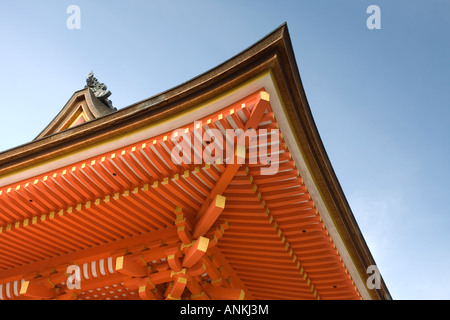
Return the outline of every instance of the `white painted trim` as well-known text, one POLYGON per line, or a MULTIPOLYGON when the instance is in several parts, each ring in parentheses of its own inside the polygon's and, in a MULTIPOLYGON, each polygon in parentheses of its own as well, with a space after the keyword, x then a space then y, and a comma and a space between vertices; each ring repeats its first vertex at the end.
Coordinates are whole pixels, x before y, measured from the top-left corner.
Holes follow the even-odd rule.
POLYGON ((91 279, 89 278, 88 267, 88 263, 84 263, 83 266, 83 275, 85 279, 91 279))
POLYGON ((13 283, 13 292, 15 296, 19 296, 18 285, 18 280, 15 280, 13 283))
POLYGON ((7 298, 11 299, 11 295, 9 294, 11 294, 10 289, 10 282, 7 282, 5 286, 5 291, 7 298))
POLYGON ((112 274, 114 273, 113 264, 112 257, 108 257, 107 261, 107 265, 109 273, 112 274))
POLYGON ((91 261, 91 273, 94 278, 97 277, 96 263, 95 259, 94 261, 91 261))
POLYGON ((106 275, 105 269, 104 267, 104 263, 105 263, 104 259, 100 259, 99 262, 99 264, 100 274, 104 276, 105 275, 106 275))

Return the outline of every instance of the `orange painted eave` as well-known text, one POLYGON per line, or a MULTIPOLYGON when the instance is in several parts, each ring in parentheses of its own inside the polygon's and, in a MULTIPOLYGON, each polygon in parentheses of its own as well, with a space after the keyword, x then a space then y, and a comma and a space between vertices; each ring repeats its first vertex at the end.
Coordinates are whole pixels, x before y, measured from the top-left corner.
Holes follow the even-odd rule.
MULTIPOLYGON (((128 131, 188 109, 232 88, 268 68, 272 71, 286 105, 288 114, 293 119, 294 133, 298 138, 305 153, 305 158, 311 168, 311 173, 316 180, 336 222, 336 226, 360 274, 364 274, 367 267, 375 263, 357 225, 327 156, 314 123, 301 82, 286 25, 282 26, 248 49, 217 67, 181 85, 156 96, 132 105, 114 113, 82 125, 7 151, 0 153, 1 174, 9 174, 37 163, 81 147, 81 145, 93 145, 107 138, 120 135, 128 131)), ((95 174, 103 179, 114 179, 117 188, 127 191, 132 195, 133 187, 139 184, 130 177, 126 178, 119 175, 112 178, 106 172, 112 173, 113 169, 110 163, 102 167, 103 174, 95 174)), ((102 185, 92 191, 74 189, 64 197, 75 199, 97 192, 109 192, 107 185, 102 185)), ((18 193, 24 192, 24 184, 29 183, 26 188, 32 188, 35 180, 41 184, 45 174, 35 179, 6 187, 6 191, 18 193), (16 191, 18 185, 22 186, 16 191)), ((60 182, 78 183, 71 176, 80 174, 81 162, 66 170, 67 178, 60 182)), ((381 290, 371 292, 373 299, 391 298, 384 283, 381 290)), ((229 246, 229 241, 224 235, 222 249, 231 250, 233 257, 240 254, 229 246)), ((136 151, 127 150, 122 156, 119 149, 116 153, 131 161, 136 151)), ((213 175, 220 175, 221 169, 209 168, 213 175)), ((111 193, 108 203, 115 203, 115 193, 111 193)), ((53 173, 49 173, 46 180, 51 183, 53 173)), ((90 163, 86 162, 84 169, 91 170, 90 163)), ((20 202, 24 206, 27 199, 22 196, 20 202)), ((92 166, 98 166, 102 162, 97 160, 92 166)), ((76 202, 71 210, 78 210, 76 202)), ((15 228, 14 221, 9 228, 15 228)), ((53 199, 54 205, 59 200, 53 199)), ((209 180, 205 177, 204 184, 209 180)), ((21 206, 18 201, 15 206, 21 206)), ((49 220, 39 220, 43 223, 49 220)), ((29 212, 30 218, 34 214, 29 212)), ((159 201, 157 197, 152 200, 159 201)))
MULTIPOLYGON (((255 299, 359 299, 359 293, 341 260, 289 154, 282 139, 278 142, 284 150, 279 160, 281 171, 273 176, 259 176, 259 165, 194 165, 176 166, 170 160, 170 155, 163 146, 172 143, 166 138, 170 133, 165 134, 64 168, 3 188, 0 195, 2 227, 0 238, 10 249, 1 248, 0 281, 36 281, 33 267, 36 259, 44 276, 51 270, 60 270, 54 259, 67 255, 66 265, 75 259, 76 252, 108 247, 107 251, 98 250, 76 261, 80 264, 87 261, 98 264, 106 259, 119 259, 125 251, 134 251, 133 247, 125 247, 121 239, 132 239, 143 233, 155 234, 177 223, 180 212, 191 221, 197 216, 197 226, 191 235, 195 238, 204 234, 218 246, 210 251, 215 256, 223 256, 231 268, 226 275, 243 284, 246 294, 255 299), (270 186, 280 181, 285 181, 275 190, 270 186), (111 242, 116 242, 116 256, 112 252, 111 242), (202 207, 209 199, 214 199, 210 207, 202 207), (223 199, 217 199, 217 194, 223 194, 223 199), (36 239, 32 244, 25 239, 36 239)), ((257 93, 201 120, 204 124, 230 126, 240 114, 247 118, 247 125, 258 126, 250 120, 258 103, 257 93)), ((88 272, 84 281, 90 283, 96 278, 92 288, 97 289, 100 280, 105 284, 124 283, 133 279, 111 273, 102 277, 88 272)), ((258 123, 265 123, 264 128, 278 127, 268 104, 266 114, 260 113, 258 123)), ((195 250, 187 251, 182 266, 193 267, 194 263, 188 262, 188 256, 197 261, 203 249, 191 248, 195 250)), ((215 267, 203 259, 213 282, 224 278, 212 271, 215 267)), ((167 233, 162 239, 170 246, 173 242, 167 233)), ((79 292, 78 297, 94 297, 79 292)), ((191 126, 187 132, 194 132, 195 128, 191 126)), ((97 296, 101 298, 103 291, 99 290, 97 296)), ((118 299, 119 295, 112 293, 118 299)))

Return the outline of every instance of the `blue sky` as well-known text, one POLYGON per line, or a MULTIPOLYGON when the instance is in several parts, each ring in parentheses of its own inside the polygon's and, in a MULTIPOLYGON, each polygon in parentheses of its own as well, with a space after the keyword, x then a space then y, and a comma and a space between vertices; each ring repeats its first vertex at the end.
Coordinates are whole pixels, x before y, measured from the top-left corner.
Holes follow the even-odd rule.
POLYGON ((119 109, 180 84, 212 68, 248 47, 283 23, 287 22, 300 72, 313 115, 333 166, 371 251, 394 299, 450 299, 449 209, 450 153, 450 38, 449 1, 364 0, 278 1, 249 0, 233 1, 194 0, 186 1, 108 1, 19 0, 0 2, 0 151, 32 141, 61 109, 74 92, 84 87, 87 74, 93 70, 97 78, 111 89, 113 104, 119 109), (70 30, 66 27, 67 7, 74 4, 81 8, 81 30, 70 30), (370 30, 366 27, 367 7, 374 4, 381 8, 381 30, 370 30))

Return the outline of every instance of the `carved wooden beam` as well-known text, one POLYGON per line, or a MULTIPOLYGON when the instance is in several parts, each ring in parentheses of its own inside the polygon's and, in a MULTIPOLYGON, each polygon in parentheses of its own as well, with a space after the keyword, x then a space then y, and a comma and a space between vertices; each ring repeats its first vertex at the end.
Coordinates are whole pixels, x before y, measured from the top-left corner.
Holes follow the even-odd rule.
POLYGON ((217 219, 223 211, 225 207, 226 198, 223 196, 218 194, 210 204, 208 208, 205 212, 200 218, 194 228, 193 238, 197 238, 205 234, 211 227, 215 223, 217 219))
POLYGON ((189 268, 193 266, 201 259, 208 249, 209 243, 209 239, 204 237, 201 237, 197 239, 197 241, 191 246, 190 246, 187 252, 184 257, 182 264, 183 267, 185 267, 189 268))
POLYGON ((56 297, 57 293, 57 292, 56 288, 49 288, 36 282, 30 281, 24 281, 21 286, 20 293, 20 295, 31 298, 36 299, 50 299, 56 297))
POLYGON ((147 275, 149 270, 147 266, 142 263, 133 260, 134 257, 126 256, 119 256, 116 260, 116 271, 122 274, 135 277, 142 277, 147 275))

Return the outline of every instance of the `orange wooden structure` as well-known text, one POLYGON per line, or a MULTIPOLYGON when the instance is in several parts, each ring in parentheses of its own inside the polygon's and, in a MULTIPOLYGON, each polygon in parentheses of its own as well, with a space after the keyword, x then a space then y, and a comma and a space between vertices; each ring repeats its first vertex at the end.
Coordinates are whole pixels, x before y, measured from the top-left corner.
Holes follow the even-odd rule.
MULTIPOLYGON (((36 140, 27 145, 0 153, 0 299, 82 299, 334 299, 390 299, 384 282, 381 289, 371 291, 365 287, 364 269, 374 263, 345 201, 341 195, 335 180, 327 181, 330 170, 326 162, 313 163, 307 155, 315 153, 308 138, 321 147, 319 136, 311 131, 314 122, 302 122, 308 114, 305 99, 302 110, 294 101, 300 84, 280 79, 283 69, 296 74, 286 26, 283 25, 249 49, 219 67, 177 88, 118 111, 106 110, 88 88, 76 92, 61 112, 36 140), (202 138, 208 129, 255 131, 258 141, 277 151, 276 163, 252 163, 249 157, 254 151, 250 145, 243 149, 232 144, 234 161, 174 163, 171 152, 177 145, 175 130, 201 145, 200 154, 211 145, 202 138), (70 285, 69 265, 79 269, 79 288, 70 285), (277 173, 264 175, 260 169, 276 165, 277 173), (261 129, 280 131, 276 138, 261 129), (324 167, 329 171, 322 176, 317 175, 324 167)), ((194 160, 199 151, 191 144, 188 155, 194 160)))

